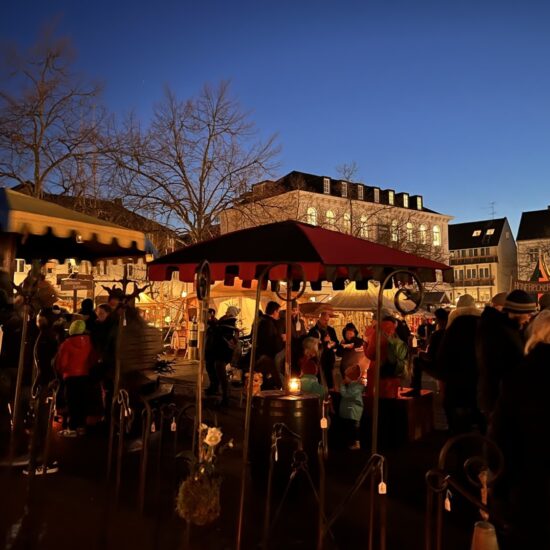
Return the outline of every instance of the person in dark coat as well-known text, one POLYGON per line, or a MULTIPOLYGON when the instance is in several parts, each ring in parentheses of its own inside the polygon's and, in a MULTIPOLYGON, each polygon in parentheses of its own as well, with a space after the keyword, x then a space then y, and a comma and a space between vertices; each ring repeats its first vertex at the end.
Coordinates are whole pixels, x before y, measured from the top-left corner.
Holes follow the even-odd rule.
MULTIPOLYGON (((305 323, 300 314, 299 304, 294 299, 291 303, 291 367, 294 373, 298 374, 300 370, 298 364, 302 351, 302 344, 307 332, 305 323)), ((278 322, 280 334, 282 335, 284 343, 286 340, 286 310, 280 312, 279 322, 278 322)))
POLYGON ((550 400, 548 396, 548 385, 550 381, 550 311, 546 310, 540 313, 531 325, 531 335, 525 347, 526 356, 510 375, 502 380, 502 389, 489 425, 489 435, 497 444, 504 456, 504 475, 496 482, 492 496, 496 512, 504 518, 510 526, 509 532, 499 540, 501 550, 524 548, 550 548, 550 447, 548 443, 548 427, 550 423, 550 400))
POLYGON ((482 420, 477 404, 477 392, 478 372, 475 346, 477 329, 481 312, 476 308, 474 298, 470 295, 466 294, 459 297, 456 309, 451 312, 439 350, 437 360, 437 367, 445 384, 443 403, 450 432, 456 434, 469 432, 478 428, 484 431, 482 420))
POLYGON ((434 313, 436 321, 436 329, 430 336, 426 351, 421 351, 413 359, 413 366, 411 380, 411 390, 401 393, 405 397, 411 397, 420 396, 422 383, 422 374, 425 372, 437 380, 441 380, 441 374, 438 370, 437 358, 449 315, 448 311, 442 308, 438 308, 434 313))
POLYGON ((84 320, 86 324, 86 331, 90 332, 97 318, 97 314, 94 310, 94 303, 92 299, 86 298, 81 302, 81 306, 78 312, 84 320))
POLYGON ((320 313, 316 325, 310 329, 307 335, 318 339, 320 347, 320 357, 321 367, 329 390, 334 388, 333 370, 335 363, 335 355, 339 349, 339 342, 334 328, 329 325, 330 315, 330 311, 326 310, 320 313))
POLYGON ((256 347, 256 369, 263 374, 263 389, 282 388, 283 383, 280 368, 280 363, 283 356, 278 354, 284 351, 284 342, 280 330, 279 324, 280 304, 271 300, 266 307, 265 314, 261 316, 258 325, 258 331, 256 347))
POLYGON ((215 363, 216 328, 218 322, 215 309, 209 307, 205 339, 205 365, 209 380, 209 386, 205 390, 205 395, 215 395, 218 393, 220 383, 217 375, 215 363))
POLYGON ((363 339, 358 336, 358 331, 353 323, 347 323, 342 332, 343 337, 338 348, 337 355, 341 358, 340 369, 344 377, 345 370, 349 367, 357 364, 360 358, 357 354, 359 353, 363 355, 364 349, 363 347, 364 343, 363 339))
POLYGON ((219 319, 216 328, 213 339, 213 353, 212 357, 214 361, 217 377, 221 386, 222 394, 221 406, 227 406, 229 403, 228 386, 228 381, 226 369, 226 365, 232 361, 235 348, 237 344, 239 331, 236 325, 237 321, 237 317, 240 311, 236 306, 228 306, 226 314, 219 319))
POLYGON ((524 330, 530 319, 532 313, 536 311, 536 303, 532 297, 522 290, 515 290, 505 296, 497 295, 492 299, 492 306, 487 306, 481 316, 476 338, 476 354, 479 372, 477 395, 479 407, 488 422, 495 406, 503 380, 512 374, 523 359, 524 339, 524 330))

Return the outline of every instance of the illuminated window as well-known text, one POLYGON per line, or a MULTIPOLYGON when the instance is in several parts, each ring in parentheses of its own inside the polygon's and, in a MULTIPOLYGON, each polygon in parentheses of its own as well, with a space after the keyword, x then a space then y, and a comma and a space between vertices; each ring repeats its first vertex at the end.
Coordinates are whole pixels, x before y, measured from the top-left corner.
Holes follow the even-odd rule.
POLYGON ((398 232, 399 234, 398 228, 398 224, 397 220, 392 220, 391 225, 391 239, 393 242, 397 242, 399 237, 398 232))
POLYGON ((324 179, 323 177, 323 190, 324 194, 330 194, 330 179, 325 177, 324 179))
POLYGON ((373 191, 374 201, 375 203, 379 203, 380 201, 380 190, 377 188, 376 187, 373 191))
POLYGON ((403 207, 408 208, 409 206, 409 197, 407 193, 403 194, 403 207))
POLYGON ((425 245, 427 244, 427 228, 425 224, 421 224, 419 227, 419 236, 420 244, 425 245))
POLYGON ((317 210, 313 207, 309 207, 307 210, 307 223, 311 224, 312 225, 317 225, 317 210))
POLYGON ((441 230, 439 226, 438 225, 434 225, 432 229, 433 233, 433 246, 437 246, 437 247, 441 246, 441 230))
POLYGON ((413 224, 410 222, 409 221, 406 225, 406 237, 407 241, 412 242, 414 237, 413 236, 413 224))
POLYGON ((481 234, 481 230, 474 230, 472 236, 475 237, 480 236, 481 234))
POLYGON ((348 195, 347 182, 341 182, 341 196, 345 198, 347 198, 348 195))
POLYGON ((493 228, 489 229, 487 229, 486 234, 487 235, 493 235, 495 231, 495 229, 493 228))
POLYGON ((416 204, 417 202, 417 210, 422 210, 423 206, 422 205, 422 197, 417 197, 416 204))
POLYGON ((364 200, 364 189, 362 185, 358 185, 357 189, 358 191, 358 199, 360 200, 364 200))
POLYGON ((367 238, 369 237, 368 224, 368 219, 366 215, 362 215, 360 219, 360 236, 363 238, 367 238))
POLYGON ((388 202, 390 205, 394 205, 395 200, 395 196, 393 191, 389 191, 388 194, 388 202))
POLYGON ((15 272, 18 273, 23 273, 26 271, 25 266, 26 268, 25 260, 23 259, 16 259, 15 262, 15 272))
POLYGON ((335 217, 334 213, 330 210, 329 209, 326 213, 326 223, 329 228, 334 228, 335 222, 335 217))

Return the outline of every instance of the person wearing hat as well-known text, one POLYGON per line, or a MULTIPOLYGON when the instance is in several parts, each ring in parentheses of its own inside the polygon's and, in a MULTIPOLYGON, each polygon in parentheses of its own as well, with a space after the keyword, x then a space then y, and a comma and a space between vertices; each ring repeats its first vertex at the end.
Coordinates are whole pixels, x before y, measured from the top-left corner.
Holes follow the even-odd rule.
POLYGON ((339 341, 333 327, 329 325, 330 315, 330 310, 326 309, 320 312, 316 325, 309 330, 308 335, 318 339, 320 350, 320 359, 321 365, 328 389, 334 388, 333 368, 336 360, 335 355, 338 351, 339 347, 339 341))
MULTIPOLYGON (((486 307, 483 313, 476 337, 476 355, 479 369, 478 386, 478 402, 480 409, 488 422, 495 407, 502 383, 509 377, 514 377, 523 358, 523 351, 525 339, 524 331, 537 307, 536 300, 523 290, 517 289, 505 295, 501 311, 494 307, 486 307)), ((495 297, 502 303, 502 296, 496 295, 491 301, 496 303, 495 297)))
POLYGON ((344 424, 350 450, 360 450, 360 423, 362 416, 364 407, 363 402, 363 395, 364 387, 361 381, 361 369, 358 364, 349 367, 345 370, 343 383, 340 388, 340 392, 341 396, 339 408, 339 415, 344 424))
POLYGON ((65 386, 66 399, 69 413, 68 428, 59 432, 62 437, 74 437, 85 434, 86 419, 88 412, 88 400, 90 384, 90 371, 94 362, 94 355, 90 335, 85 333, 86 325, 84 320, 74 320, 69 327, 69 337, 60 345, 56 360, 56 370, 62 376, 65 386))
POLYGON ((476 355, 476 335, 481 313, 477 308, 473 296, 465 294, 458 299, 455 310, 450 313, 437 358, 437 369, 441 374, 441 378, 445 385, 443 404, 451 434, 467 433, 476 429, 485 430, 483 419, 478 409, 477 400, 478 369, 476 355))

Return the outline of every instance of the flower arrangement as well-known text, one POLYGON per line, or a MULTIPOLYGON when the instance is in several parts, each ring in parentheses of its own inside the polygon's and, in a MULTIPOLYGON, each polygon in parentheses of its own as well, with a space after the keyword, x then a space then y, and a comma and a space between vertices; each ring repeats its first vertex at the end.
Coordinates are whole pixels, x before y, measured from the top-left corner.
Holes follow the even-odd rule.
POLYGON ((201 424, 199 445, 197 462, 192 466, 190 474, 180 485, 176 501, 176 509, 180 517, 195 525, 207 525, 219 517, 220 511, 220 497, 221 477, 216 468, 217 457, 227 448, 233 448, 233 439, 221 446, 223 434, 219 428, 201 424))

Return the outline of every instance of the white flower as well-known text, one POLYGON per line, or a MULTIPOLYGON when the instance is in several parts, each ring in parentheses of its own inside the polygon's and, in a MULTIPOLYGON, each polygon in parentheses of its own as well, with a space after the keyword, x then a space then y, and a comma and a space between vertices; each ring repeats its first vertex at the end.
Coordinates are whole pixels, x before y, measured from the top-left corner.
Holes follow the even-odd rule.
POLYGON ((208 429, 208 432, 204 440, 207 445, 213 447, 214 447, 220 443, 222 438, 222 432, 218 428, 212 427, 208 429))
POLYGON ((209 429, 208 425, 207 425, 203 423, 201 423, 200 429, 202 430, 200 431, 205 431, 209 429))

